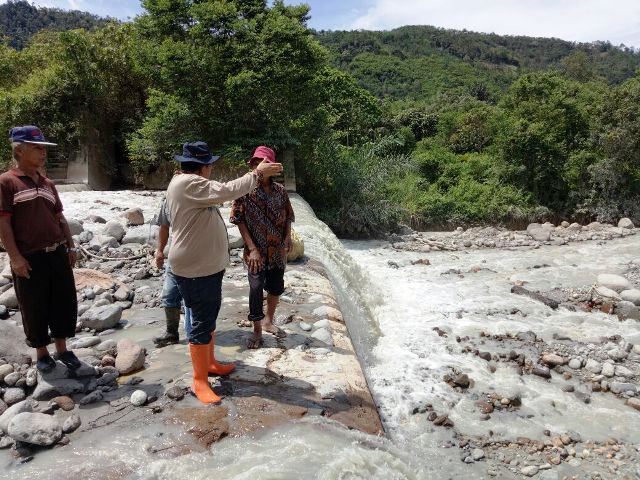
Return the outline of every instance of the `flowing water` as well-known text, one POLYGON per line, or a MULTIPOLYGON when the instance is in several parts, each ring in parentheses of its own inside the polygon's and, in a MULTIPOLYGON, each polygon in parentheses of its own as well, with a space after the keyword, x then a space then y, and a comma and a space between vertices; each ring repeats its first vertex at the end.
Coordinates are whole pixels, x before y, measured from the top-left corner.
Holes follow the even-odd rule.
MULTIPOLYGON (((339 241, 301 198, 293 196, 297 231, 304 237, 306 253, 322 261, 328 270, 387 433, 387 438, 371 437, 319 418, 304 420, 241 438, 227 439, 213 446, 212 451, 163 460, 149 453, 145 445, 160 435, 181 435, 168 427, 161 432, 153 428, 123 432, 108 431, 93 445, 74 445, 37 455, 36 461, 12 472, 12 478, 55 479, 62 470, 81 478, 113 478, 95 476, 96 471, 116 472, 133 479, 217 478, 226 479, 408 479, 485 478, 487 466, 462 464, 457 449, 444 447, 452 431, 432 426, 423 415, 412 415, 414 408, 430 403, 439 412, 448 413, 458 431, 466 435, 485 435, 492 429, 495 438, 540 437, 546 428, 554 432, 576 431, 585 437, 600 441, 611 436, 631 442, 639 442, 640 416, 612 395, 595 396, 589 406, 559 389, 558 384, 532 376, 518 376, 513 366, 500 366, 491 374, 485 361, 461 352, 455 336, 477 336, 481 330, 493 334, 531 330, 549 342, 555 332, 581 341, 600 336, 618 335, 640 344, 640 323, 620 322, 614 317, 601 314, 552 310, 529 299, 508 293, 515 280, 527 281, 531 290, 578 286, 592 283, 600 272, 620 273, 635 256, 640 240, 635 236, 601 245, 586 243, 532 250, 477 250, 466 252, 440 252, 427 254, 432 266, 416 265, 396 269, 389 266, 389 260, 403 265, 427 255, 396 252, 375 241, 339 241), (494 413, 489 421, 481 422, 469 396, 457 393, 441 379, 453 366, 473 378, 475 391, 520 395, 524 404, 518 413, 494 413), (477 265, 485 269, 461 276, 444 273, 453 268, 466 272, 477 265), (444 329, 448 336, 439 336, 432 328, 444 329), (515 307, 527 316, 509 315, 515 307), (543 269, 529 268, 542 263, 550 265, 543 269)), ((67 210, 88 212, 78 202, 93 202, 96 192, 62 194, 67 210)), ((145 216, 155 213, 159 198, 149 196, 145 216)), ((140 206, 141 199, 132 198, 129 203, 140 206)))

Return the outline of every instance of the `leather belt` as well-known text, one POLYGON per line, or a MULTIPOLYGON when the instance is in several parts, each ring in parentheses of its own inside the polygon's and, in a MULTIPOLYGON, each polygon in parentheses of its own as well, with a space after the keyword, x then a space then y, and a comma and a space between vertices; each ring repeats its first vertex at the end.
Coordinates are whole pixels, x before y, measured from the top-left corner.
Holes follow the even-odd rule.
POLYGON ((59 242, 52 245, 48 246, 41 250, 47 253, 53 252, 57 250, 61 245, 65 245, 66 243, 66 241, 62 241, 64 242, 59 242))

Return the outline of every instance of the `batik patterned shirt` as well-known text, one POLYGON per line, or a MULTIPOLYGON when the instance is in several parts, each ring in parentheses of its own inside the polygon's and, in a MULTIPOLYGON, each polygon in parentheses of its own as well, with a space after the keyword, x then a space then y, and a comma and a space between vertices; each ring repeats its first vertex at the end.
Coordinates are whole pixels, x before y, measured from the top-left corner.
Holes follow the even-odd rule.
MULTIPOLYGON (((261 183, 248 194, 234 201, 231 209, 230 222, 237 225, 245 223, 255 245, 260 253, 267 269, 285 269, 287 253, 285 243, 287 230, 291 222, 295 221, 294 213, 288 195, 284 186, 272 181, 270 190, 268 194, 261 183)), ((246 263, 250 253, 245 245, 244 257, 246 263)))

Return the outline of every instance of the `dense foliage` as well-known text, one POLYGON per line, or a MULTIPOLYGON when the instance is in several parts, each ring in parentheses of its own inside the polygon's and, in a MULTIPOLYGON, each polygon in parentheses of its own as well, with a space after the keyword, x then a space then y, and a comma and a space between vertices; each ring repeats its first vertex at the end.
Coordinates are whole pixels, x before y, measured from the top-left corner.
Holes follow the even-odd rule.
MULTIPOLYGON (((96 30, 45 31, 34 35, 24 49, 0 45, 0 130, 21 123, 36 123, 61 145, 59 155, 68 155, 87 143, 100 150, 102 166, 127 181, 168 165, 185 140, 203 139, 240 169, 249 151, 258 143, 295 151, 298 189, 319 215, 339 234, 352 237, 377 236, 404 222, 421 228, 480 223, 519 225, 532 220, 567 219, 613 221, 624 215, 640 221, 640 77, 635 74, 640 58, 635 51, 605 43, 575 44, 559 40, 477 34, 424 27, 406 27, 389 32, 313 32, 307 28, 308 8, 261 0, 143 0, 145 13, 128 24, 109 23, 96 30)), ((3 159, 9 160, 8 144, 0 147, 3 159)))

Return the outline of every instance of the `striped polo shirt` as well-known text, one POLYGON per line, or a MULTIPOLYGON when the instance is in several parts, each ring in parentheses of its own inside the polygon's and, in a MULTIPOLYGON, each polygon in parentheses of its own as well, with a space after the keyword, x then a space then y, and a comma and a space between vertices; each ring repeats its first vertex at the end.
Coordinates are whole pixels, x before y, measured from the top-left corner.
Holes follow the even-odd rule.
POLYGON ((59 220, 62 213, 62 205, 53 182, 46 177, 40 174, 36 182, 16 167, 0 175, 0 216, 10 216, 15 241, 19 251, 24 256, 40 251, 47 247, 65 240, 65 236, 59 220))

